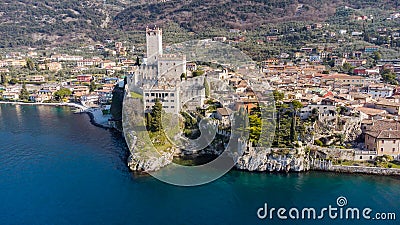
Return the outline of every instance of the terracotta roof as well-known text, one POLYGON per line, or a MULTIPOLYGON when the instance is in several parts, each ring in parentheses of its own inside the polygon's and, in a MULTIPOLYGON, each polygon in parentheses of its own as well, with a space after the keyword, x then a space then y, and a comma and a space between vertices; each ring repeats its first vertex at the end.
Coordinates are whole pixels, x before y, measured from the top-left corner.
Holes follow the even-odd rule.
POLYGON ((226 108, 217 108, 217 113, 221 115, 222 116, 229 116, 229 114, 226 108))
POLYGON ((367 130, 370 131, 374 131, 391 130, 397 130, 398 133, 400 129, 400 123, 399 121, 391 120, 373 120, 371 126, 368 126, 367 130))
POLYGON ((323 77, 323 79, 365 79, 364 77, 358 76, 352 76, 345 74, 334 74, 332 75, 328 75, 323 77))
POLYGON ((380 131, 367 131, 366 133, 373 137, 381 139, 400 139, 400 131, 398 130, 384 130, 380 131))
POLYGON ((359 108, 355 108, 355 110, 362 112, 368 115, 376 115, 384 114, 388 113, 384 110, 370 108, 362 107, 357 107, 359 108))
POLYGON ((366 129, 366 134, 368 134, 372 136, 372 137, 386 139, 390 138, 393 139, 400 139, 400 123, 399 121, 391 120, 375 120, 371 122, 373 123, 368 123, 368 125, 366 129))
POLYGON ((380 101, 374 104, 379 105, 383 105, 387 106, 400 107, 400 103, 398 103, 387 101, 380 101))

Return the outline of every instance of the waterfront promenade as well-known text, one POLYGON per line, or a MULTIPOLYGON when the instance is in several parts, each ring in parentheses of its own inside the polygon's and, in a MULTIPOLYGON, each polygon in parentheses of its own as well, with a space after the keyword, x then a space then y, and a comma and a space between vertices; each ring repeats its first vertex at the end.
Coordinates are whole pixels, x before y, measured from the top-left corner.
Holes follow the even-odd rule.
POLYGON ((105 128, 110 128, 109 123, 108 125, 108 120, 111 119, 111 115, 103 115, 102 110, 99 108, 92 108, 87 106, 83 103, 84 104, 72 103, 68 102, 52 103, 43 103, 23 102, 14 102, 0 101, 0 104, 22 105, 28 105, 41 106, 39 105, 48 106, 63 106, 70 107, 78 109, 79 114, 80 113, 87 113, 89 114, 91 118, 91 122, 95 125, 105 128))
POLYGON ((88 109, 88 107, 80 104, 74 103, 63 103, 65 102, 57 103, 43 103, 25 102, 14 102, 0 101, 0 104, 4 104, 19 105, 38 105, 55 106, 65 106, 72 107, 83 110, 84 111, 88 109))

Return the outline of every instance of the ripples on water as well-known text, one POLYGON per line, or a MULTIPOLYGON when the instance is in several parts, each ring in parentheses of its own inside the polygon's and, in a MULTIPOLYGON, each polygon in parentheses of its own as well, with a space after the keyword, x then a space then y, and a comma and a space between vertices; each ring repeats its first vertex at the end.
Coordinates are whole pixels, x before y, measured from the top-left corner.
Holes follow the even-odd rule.
MULTIPOLYGON (((396 178, 356 175, 340 175, 328 173, 272 174, 234 171, 210 184, 193 188, 177 187, 165 184, 145 175, 130 173, 126 165, 128 151, 120 134, 91 125, 86 114, 74 114, 69 108, 38 106, 13 106, 0 104, 0 224, 258 224, 348 224, 342 221, 335 222, 297 221, 259 221, 256 216, 256 210, 266 202, 276 207, 309 206, 320 207, 335 203, 337 196, 345 195, 353 206, 372 206, 382 211, 400 210, 400 180, 396 178)), ((373 224, 400 224, 400 223, 380 223, 373 224)), ((370 224, 364 222, 350 224, 370 224)))

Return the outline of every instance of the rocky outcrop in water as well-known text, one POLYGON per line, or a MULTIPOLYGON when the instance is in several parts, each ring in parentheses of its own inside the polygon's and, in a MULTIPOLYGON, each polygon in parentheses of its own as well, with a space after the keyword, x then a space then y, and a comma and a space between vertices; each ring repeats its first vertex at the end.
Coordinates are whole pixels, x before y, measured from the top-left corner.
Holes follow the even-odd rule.
POLYGON ((173 158, 173 154, 171 153, 166 153, 160 156, 144 156, 140 154, 136 153, 134 153, 129 156, 128 161, 128 167, 133 171, 137 171, 152 172, 157 171, 171 163, 173 158))
POLYGON ((130 146, 129 144, 131 154, 128 159, 128 167, 133 171, 137 171, 152 172, 157 171, 171 163, 174 155, 172 150, 165 152, 161 153, 150 151, 146 152, 140 151, 135 151, 138 142, 137 137, 132 134, 130 135, 128 134, 125 138, 130 140, 130 146))

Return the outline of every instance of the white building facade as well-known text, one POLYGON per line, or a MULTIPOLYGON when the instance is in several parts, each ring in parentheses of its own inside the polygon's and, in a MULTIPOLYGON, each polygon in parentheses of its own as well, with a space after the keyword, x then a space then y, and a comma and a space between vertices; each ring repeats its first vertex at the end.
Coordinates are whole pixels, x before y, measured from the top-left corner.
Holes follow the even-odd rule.
POLYGON ((148 57, 143 60, 144 62, 134 74, 132 78, 131 83, 138 92, 143 95, 144 106, 146 112, 150 112, 157 99, 161 101, 163 105, 163 110, 168 113, 177 114, 179 113, 183 105, 189 101, 196 106, 202 106, 205 98, 204 77, 189 78, 186 80, 181 80, 182 74, 186 74, 186 55, 163 54, 162 45, 162 29, 155 27, 152 29, 146 28, 146 33, 147 49, 146 56, 148 57))

